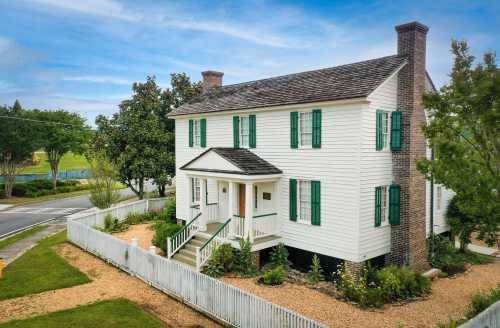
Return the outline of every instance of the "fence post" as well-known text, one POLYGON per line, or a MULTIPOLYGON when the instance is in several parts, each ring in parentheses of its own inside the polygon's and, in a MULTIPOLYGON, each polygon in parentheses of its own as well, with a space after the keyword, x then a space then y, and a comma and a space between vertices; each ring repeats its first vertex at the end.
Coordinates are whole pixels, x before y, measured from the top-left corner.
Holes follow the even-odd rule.
POLYGON ((146 199, 146 205, 145 212, 148 212, 149 210, 149 199, 146 199))
POLYGON ((200 254, 200 249, 198 246, 196 249, 196 271, 199 272, 200 272, 201 261, 200 254))
POLYGON ((172 254, 171 239, 170 237, 167 237, 167 258, 170 259, 172 254))
POLYGON ((150 246, 149 250, 150 254, 156 255, 156 247, 154 246, 150 246))

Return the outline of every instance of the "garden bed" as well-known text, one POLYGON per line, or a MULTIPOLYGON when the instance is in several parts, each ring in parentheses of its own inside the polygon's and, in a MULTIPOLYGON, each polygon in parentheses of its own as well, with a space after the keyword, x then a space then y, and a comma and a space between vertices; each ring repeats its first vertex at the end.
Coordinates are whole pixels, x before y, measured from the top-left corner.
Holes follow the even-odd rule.
POLYGON ((405 327, 433 327, 437 324, 447 322, 451 319, 458 319, 464 316, 472 296, 480 290, 488 290, 500 283, 500 262, 495 262, 490 264, 474 266, 465 273, 459 274, 452 278, 443 278, 435 280, 432 284, 432 293, 424 299, 408 303, 387 305, 381 309, 369 309, 365 310, 354 304, 337 299, 322 292, 300 284, 286 282, 278 287, 270 287, 257 284, 257 278, 245 278, 221 277, 222 281, 266 299, 272 302, 291 309, 311 318, 322 322, 332 327, 394 327, 400 324, 405 327))

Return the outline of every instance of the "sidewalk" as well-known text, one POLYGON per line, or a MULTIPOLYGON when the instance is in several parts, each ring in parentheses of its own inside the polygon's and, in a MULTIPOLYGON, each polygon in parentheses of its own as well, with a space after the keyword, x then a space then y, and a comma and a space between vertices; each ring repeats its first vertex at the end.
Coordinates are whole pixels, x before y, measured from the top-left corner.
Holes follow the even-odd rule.
POLYGON ((2 257, 6 266, 22 255, 27 251, 36 245, 41 239, 59 232, 65 229, 67 227, 63 224, 50 224, 47 228, 33 235, 18 241, 0 250, 0 257, 2 257))
MULTIPOLYGON (((492 248, 483 246, 476 245, 471 243, 467 245, 468 249, 473 252, 484 255, 492 256, 500 259, 500 253, 496 248, 492 248)), ((460 243, 457 241, 455 241, 455 247, 460 247, 460 243)))

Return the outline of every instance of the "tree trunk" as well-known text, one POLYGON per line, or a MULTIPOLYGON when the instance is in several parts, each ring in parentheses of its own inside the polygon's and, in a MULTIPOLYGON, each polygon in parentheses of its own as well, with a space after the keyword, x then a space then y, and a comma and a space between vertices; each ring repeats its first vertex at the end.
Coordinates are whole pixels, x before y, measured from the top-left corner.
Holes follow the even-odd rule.
POLYGON ((139 180, 139 195, 138 195, 141 200, 144 198, 144 178, 141 177, 139 180))
POLYGON ((46 151, 51 172, 52 176, 53 185, 53 189, 56 189, 57 185, 59 169, 59 166, 60 160, 63 154, 59 154, 55 151, 46 151))
POLYGON ((52 177, 53 185, 53 189, 56 189, 57 187, 58 174, 58 170, 56 166, 55 168, 51 168, 52 177))
POLYGON ((165 197, 165 195, 166 185, 164 184, 160 184, 159 186, 158 184, 158 189, 159 197, 165 197))
POLYGON ((5 197, 7 198, 11 198, 12 196, 13 184, 14 186, 16 176, 15 173, 13 174, 5 175, 4 178, 4 185, 5 197))

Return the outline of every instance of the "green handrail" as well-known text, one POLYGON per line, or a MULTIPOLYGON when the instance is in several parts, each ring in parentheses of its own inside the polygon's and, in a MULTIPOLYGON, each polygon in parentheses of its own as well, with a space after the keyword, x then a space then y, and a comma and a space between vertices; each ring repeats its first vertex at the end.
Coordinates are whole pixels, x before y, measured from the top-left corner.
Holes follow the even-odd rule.
POLYGON ((172 240, 178 235, 180 234, 192 224, 202 213, 198 213, 193 219, 180 230, 171 237, 172 240))
POLYGON ((199 248, 200 252, 214 239, 219 232, 223 230, 226 225, 231 221, 231 218, 229 218, 224 224, 220 226, 214 234, 199 248))
POLYGON ((254 216, 252 217, 254 218, 258 218, 270 216, 277 215, 277 213, 268 213, 270 214, 265 214, 254 216))

